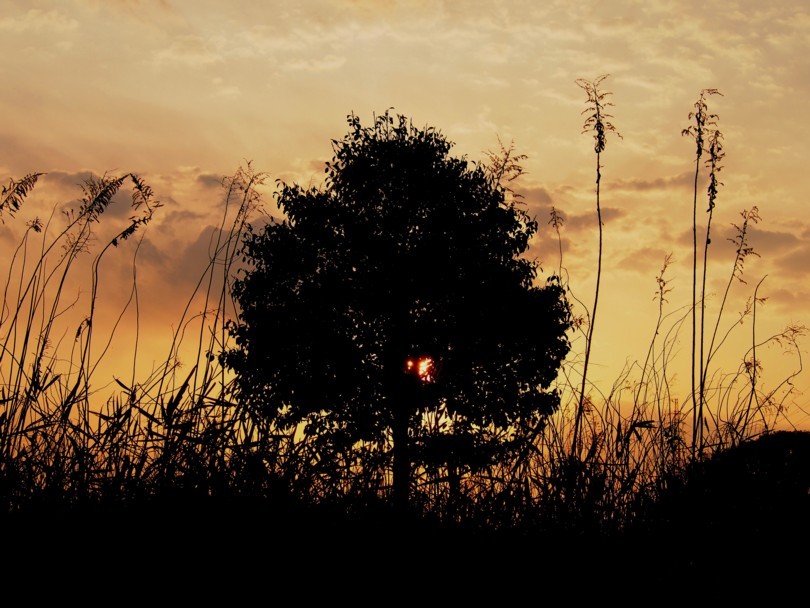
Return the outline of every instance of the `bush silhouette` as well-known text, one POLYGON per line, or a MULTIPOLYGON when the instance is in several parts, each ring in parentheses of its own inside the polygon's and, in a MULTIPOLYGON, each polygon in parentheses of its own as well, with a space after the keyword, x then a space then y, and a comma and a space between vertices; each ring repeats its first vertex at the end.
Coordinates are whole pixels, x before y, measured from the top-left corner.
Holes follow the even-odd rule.
POLYGON ((392 446, 394 504, 407 505, 412 466, 445 467, 451 486, 463 471, 479 468, 536 431, 559 404, 559 395, 549 388, 570 346, 566 334, 570 321, 562 287, 552 280, 542 287, 535 285, 537 264, 522 256, 537 228, 536 222, 508 196, 495 171, 449 155, 452 144, 433 128, 417 129, 404 117, 385 113, 365 128, 354 114, 348 116, 349 132, 341 141, 333 141, 334 157, 327 165, 325 186, 321 189, 282 184, 276 197, 286 217, 246 236, 243 253, 248 269, 232 289, 241 309, 239 321, 229 325, 236 344, 222 359, 237 374, 237 394, 243 406, 259 409, 283 428, 300 425, 331 453, 346 453, 360 441, 392 446))
POLYGON ((707 460, 697 462, 691 467, 681 485, 675 486, 670 495, 661 502, 671 520, 674 516, 699 532, 735 536, 748 540, 765 537, 779 531, 795 534, 810 533, 810 431, 776 431, 719 451, 707 460))

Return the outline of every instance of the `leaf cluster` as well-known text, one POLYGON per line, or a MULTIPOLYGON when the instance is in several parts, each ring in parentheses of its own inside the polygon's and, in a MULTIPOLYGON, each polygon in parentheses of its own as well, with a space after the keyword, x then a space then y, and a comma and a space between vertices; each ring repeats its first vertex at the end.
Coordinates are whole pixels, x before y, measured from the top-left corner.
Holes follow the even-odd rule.
POLYGON ((3 211, 8 211, 11 216, 20 208, 25 198, 34 187, 38 179, 44 173, 29 173, 19 180, 9 179, 8 185, 2 187, 2 192, 0 192, 0 217, 3 211))
POLYGON ((696 155, 698 159, 707 151, 705 147, 706 135, 707 131, 715 131, 719 115, 709 112, 708 107, 708 97, 714 95, 723 95, 717 88, 706 88, 701 90, 698 99, 694 105, 695 109, 688 114, 688 120, 694 120, 694 124, 682 130, 682 136, 692 137, 695 141, 696 145, 696 155))
POLYGON ((614 132, 617 136, 622 137, 610 120, 613 116, 605 110, 614 105, 609 99, 613 92, 600 90, 600 85, 610 74, 604 74, 591 81, 581 78, 577 79, 575 83, 586 92, 588 106, 581 113, 587 115, 583 125, 583 133, 594 131, 594 150, 598 155, 605 150, 608 132, 614 132))
POLYGON ((226 361, 237 373, 241 399, 264 411, 283 426, 308 421, 320 431, 341 429, 354 439, 380 440, 390 427, 397 407, 410 407, 414 415, 442 408, 462 432, 489 425, 535 424, 557 408, 560 398, 549 388, 569 347, 566 335, 570 320, 562 288, 555 282, 536 287, 537 263, 523 256, 538 225, 525 211, 505 201, 505 190, 485 167, 450 155, 452 144, 435 128, 417 128, 406 117, 386 112, 365 127, 353 113, 347 117, 349 132, 343 139, 332 141, 334 156, 327 164, 324 188, 308 188, 280 182, 276 201, 286 218, 247 235, 242 253, 249 270, 235 283, 233 292, 242 309, 240 321, 229 326, 238 347, 226 354, 226 361), (403 372, 406 359, 426 355, 435 360, 439 372, 435 383, 421 383, 403 372))

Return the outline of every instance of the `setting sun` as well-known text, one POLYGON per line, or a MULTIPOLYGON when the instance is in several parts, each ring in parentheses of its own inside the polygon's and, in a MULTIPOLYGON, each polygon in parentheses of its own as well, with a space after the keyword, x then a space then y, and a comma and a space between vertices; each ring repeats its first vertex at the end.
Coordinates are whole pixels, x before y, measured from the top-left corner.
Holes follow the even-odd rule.
POLYGON ((434 360, 430 357, 422 357, 420 358, 409 358, 406 362, 406 372, 417 375, 423 382, 433 382, 435 378, 435 365, 434 360))

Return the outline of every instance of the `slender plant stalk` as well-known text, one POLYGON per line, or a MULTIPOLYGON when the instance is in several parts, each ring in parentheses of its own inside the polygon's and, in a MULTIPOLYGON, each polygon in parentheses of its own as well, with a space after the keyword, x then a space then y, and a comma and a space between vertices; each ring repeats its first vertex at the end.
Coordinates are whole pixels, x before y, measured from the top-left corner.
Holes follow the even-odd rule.
POLYGON ((583 132, 594 131, 594 149, 596 156, 596 204, 598 228, 598 245, 597 268, 594 301, 588 326, 581 386, 575 418, 571 451, 574 456, 579 457, 581 446, 580 428, 585 402, 585 394, 587 383, 587 374, 593 340, 601 280, 603 251, 603 226, 601 210, 601 154, 605 150, 608 132, 614 131, 621 137, 608 119, 613 117, 606 112, 606 108, 613 105, 607 98, 613 93, 599 90, 599 86, 609 76, 605 74, 592 81, 577 79, 576 84, 586 91, 588 105, 582 114, 588 114, 584 123, 583 132))
POLYGON ((728 240, 736 245, 735 258, 730 276, 726 285, 709 345, 704 374, 701 378, 701 386, 705 386, 706 380, 706 369, 717 352, 725 341, 725 337, 718 343, 718 336, 722 315, 725 309, 731 287, 735 279, 741 283, 747 283, 743 277, 744 263, 747 257, 752 256, 760 257, 759 255, 748 242, 748 238, 751 225, 758 223, 761 219, 758 212, 758 207, 754 206, 749 210, 745 210, 740 213, 743 220, 740 224, 732 224, 736 231, 736 235, 728 240))
POLYGON ((749 399, 745 410, 745 415, 743 425, 747 427, 750 423, 753 403, 756 398, 757 374, 759 363, 757 357, 756 326, 756 309, 758 301, 758 291, 766 277, 763 277, 759 282, 754 290, 752 307, 753 306, 752 339, 751 355, 749 372, 751 389, 749 395, 749 399))
MULTIPOLYGON (((706 131, 716 123, 717 116, 709 113, 707 99, 708 95, 721 94, 715 89, 703 89, 694 105, 695 110, 689 113, 689 119, 696 123, 682 130, 682 135, 694 138, 696 147, 693 193, 693 213, 692 222, 693 244, 692 285, 691 386, 691 399, 693 404, 692 453, 693 460, 702 453, 704 414, 705 386, 699 385, 700 380, 703 376, 703 353, 702 346, 703 322, 701 313, 701 330, 699 334, 698 329, 698 299, 697 295, 698 275, 698 252, 697 219, 698 190, 701 162, 705 149, 706 131), (698 338, 700 334, 701 352, 698 354, 698 338)), ((703 290, 701 301, 701 311, 704 310, 706 249, 704 249, 704 271, 702 280, 703 290)), ((710 202, 709 213, 713 208, 713 201, 710 184, 710 202)), ((707 249, 710 241, 707 227, 705 245, 707 249)))

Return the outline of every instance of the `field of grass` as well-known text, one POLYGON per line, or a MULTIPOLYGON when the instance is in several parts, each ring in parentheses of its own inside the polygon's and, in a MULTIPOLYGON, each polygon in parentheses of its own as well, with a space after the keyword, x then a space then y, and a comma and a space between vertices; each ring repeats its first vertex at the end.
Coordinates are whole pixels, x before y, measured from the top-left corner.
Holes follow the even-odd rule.
MULTIPOLYGON (((257 187, 264 177, 248 164, 224 182, 227 203, 209 264, 186 311, 201 303, 206 313, 182 318, 165 360, 145 379, 123 370, 109 396, 95 391, 98 361, 114 346, 114 335, 99 335, 94 328, 101 265, 124 242, 139 242, 160 207, 148 185, 134 174, 88 179, 79 205, 64 220, 29 223, 13 256, 7 262, 0 330, 0 507, 8 575, 63 568, 74 577, 99 571, 123 585, 112 573, 138 568, 172 580, 175 574, 222 588, 237 577, 267 577, 275 586, 310 578, 396 594, 397 580, 410 595, 428 580, 469 598, 493 588, 484 581, 498 572, 511 582, 494 585, 504 597, 520 592, 542 596, 546 587, 587 584, 608 595, 734 579, 738 589, 750 569, 785 584, 801 573, 795 559, 810 536, 810 433, 775 432, 784 419, 793 377, 801 372, 800 342, 805 329, 797 326, 751 344, 744 367, 730 374, 716 373, 712 361, 724 339, 720 319, 703 318, 710 237, 695 232, 692 307, 674 319, 666 309, 666 265, 658 279, 660 316, 647 358, 607 389, 589 383, 588 365, 599 301, 598 286, 590 307, 571 296, 576 350, 559 372, 562 406, 532 438, 532 450, 452 482, 446 471, 414 471, 411 519, 403 520, 390 511, 390 445, 362 445, 324 459, 317 438, 277 427, 234 398, 233 381, 216 356, 230 343, 226 323, 237 314, 229 291, 239 259, 239 244, 261 201, 257 187), (692 399, 673 409, 668 376, 672 343, 681 331, 692 331, 692 399), (774 340, 796 353, 796 372, 763 388, 756 351, 774 340), (78 325, 62 327, 65 311, 72 308, 63 286, 87 256, 92 260, 87 306, 78 325), (111 200, 122 193, 131 197, 131 217, 121 226, 98 234, 111 200)), ((715 206, 723 138, 707 105, 715 90, 702 91, 685 134, 696 140, 694 212, 705 205, 697 185, 703 170, 709 172, 709 214, 715 206)), ((589 101, 585 129, 594 133, 598 187, 607 137, 615 131, 605 111, 611 104, 599 81, 581 83, 589 101)), ((41 174, 31 174, 6 184, 0 202, 5 221, 13 221, 41 174)), ((729 285, 741 276, 746 257, 756 255, 746 238, 758 215, 756 207, 742 213, 729 285)), ((755 325, 757 300, 755 288, 748 315, 755 325)), ((601 272, 600 190, 596 194, 601 272)), ((135 272, 129 306, 138 300, 135 272)))

